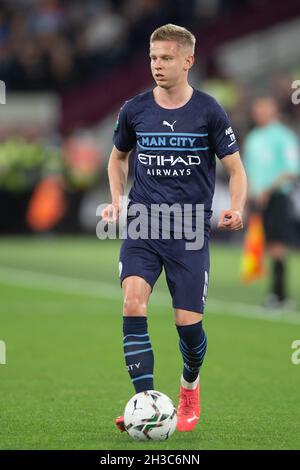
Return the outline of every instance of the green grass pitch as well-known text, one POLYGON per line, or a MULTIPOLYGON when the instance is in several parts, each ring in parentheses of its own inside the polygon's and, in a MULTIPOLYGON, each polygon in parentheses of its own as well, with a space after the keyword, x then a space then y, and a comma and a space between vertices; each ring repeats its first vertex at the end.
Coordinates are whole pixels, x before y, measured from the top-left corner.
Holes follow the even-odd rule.
MULTIPOLYGON (((227 245, 211 245, 211 274, 205 324, 208 340, 208 351, 201 375, 202 385, 202 414, 200 422, 192 433, 176 433, 167 441, 142 443, 131 441, 126 433, 120 434, 114 424, 114 418, 121 414, 127 401, 134 393, 125 367, 122 348, 122 299, 118 281, 118 258, 119 242, 84 238, 45 238, 0 239, 0 340, 6 341, 7 363, 0 366, 0 449, 175 449, 190 450, 213 449, 300 449, 300 365, 293 365, 291 360, 293 340, 300 339, 300 311, 265 314, 259 306, 266 288, 265 281, 244 287, 239 281, 240 248, 227 245)), ((149 308, 149 328, 155 356, 155 388, 167 394, 177 403, 182 365, 169 296, 163 274, 154 291, 149 308)), ((290 257, 289 279, 292 295, 300 305, 299 275, 300 271, 300 255, 294 252, 290 257)))

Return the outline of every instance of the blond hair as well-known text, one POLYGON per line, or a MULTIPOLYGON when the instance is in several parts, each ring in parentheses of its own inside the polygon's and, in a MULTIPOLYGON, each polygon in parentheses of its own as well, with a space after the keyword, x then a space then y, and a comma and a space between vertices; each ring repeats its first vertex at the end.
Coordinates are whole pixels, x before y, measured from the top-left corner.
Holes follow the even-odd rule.
POLYGON ((186 28, 169 23, 158 28, 151 34, 150 39, 150 44, 155 41, 175 41, 182 46, 185 47, 191 48, 194 55, 196 39, 194 35, 189 31, 186 28))

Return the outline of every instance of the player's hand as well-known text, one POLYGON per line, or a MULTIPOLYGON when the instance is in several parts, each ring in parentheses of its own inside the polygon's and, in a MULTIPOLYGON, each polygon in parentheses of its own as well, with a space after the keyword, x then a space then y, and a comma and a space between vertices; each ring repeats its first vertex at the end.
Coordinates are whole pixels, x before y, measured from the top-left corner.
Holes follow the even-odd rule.
POLYGON ((102 211, 101 216, 104 221, 110 224, 116 223, 118 219, 121 211, 121 208, 119 204, 112 203, 112 204, 107 205, 102 211))
POLYGON ((219 220, 217 228, 221 230, 234 231, 241 230, 243 227, 243 222, 241 213, 239 212, 240 211, 228 209, 230 210, 226 210, 222 211, 219 220))

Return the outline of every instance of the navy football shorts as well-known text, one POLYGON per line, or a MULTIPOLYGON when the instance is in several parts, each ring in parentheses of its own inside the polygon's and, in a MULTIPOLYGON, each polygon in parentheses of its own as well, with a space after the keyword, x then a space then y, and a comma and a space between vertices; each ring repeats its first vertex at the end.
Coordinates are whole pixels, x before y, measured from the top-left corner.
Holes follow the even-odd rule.
POLYGON ((138 276, 144 278, 149 285, 153 288, 164 267, 167 282, 173 303, 173 308, 203 313, 207 294, 210 261, 209 260, 209 241, 206 235, 204 244, 201 250, 186 250, 186 239, 180 239, 160 240, 142 239, 133 240, 128 238, 123 241, 120 254, 120 278, 121 284, 126 277, 131 276, 138 276))
POLYGON ((280 242, 284 244, 289 244, 291 237, 292 230, 293 230, 291 214, 291 203, 287 195, 277 192, 272 194, 266 207, 263 211, 263 221, 265 236, 267 242, 280 242))

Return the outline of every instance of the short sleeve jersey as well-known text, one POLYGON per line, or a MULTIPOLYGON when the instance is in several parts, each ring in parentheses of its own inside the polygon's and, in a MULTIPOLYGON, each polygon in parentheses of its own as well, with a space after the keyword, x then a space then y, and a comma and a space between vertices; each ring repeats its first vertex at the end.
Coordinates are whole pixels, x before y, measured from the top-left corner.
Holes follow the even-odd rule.
POLYGON ((148 207, 152 204, 204 204, 206 217, 210 217, 215 184, 215 178, 216 156, 220 159, 227 155, 235 153, 238 149, 237 142, 226 112, 214 98, 203 92, 194 89, 191 99, 184 106, 174 109, 167 109, 158 105, 154 99, 153 90, 143 93, 126 102, 121 109, 116 124, 113 141, 115 146, 118 150, 126 152, 133 149, 134 167, 134 181, 129 196, 130 202, 144 204, 148 207))
MULTIPOLYGON (((279 122, 274 122, 266 126, 253 129, 248 135, 245 141, 244 149, 245 165, 249 182, 249 187, 251 195, 256 196, 269 189, 276 180, 282 175, 287 173, 299 175, 300 171, 299 150, 299 143, 296 134, 284 125, 279 122)), ((292 188, 292 184, 288 182, 281 186, 281 192, 288 193, 292 188)))

